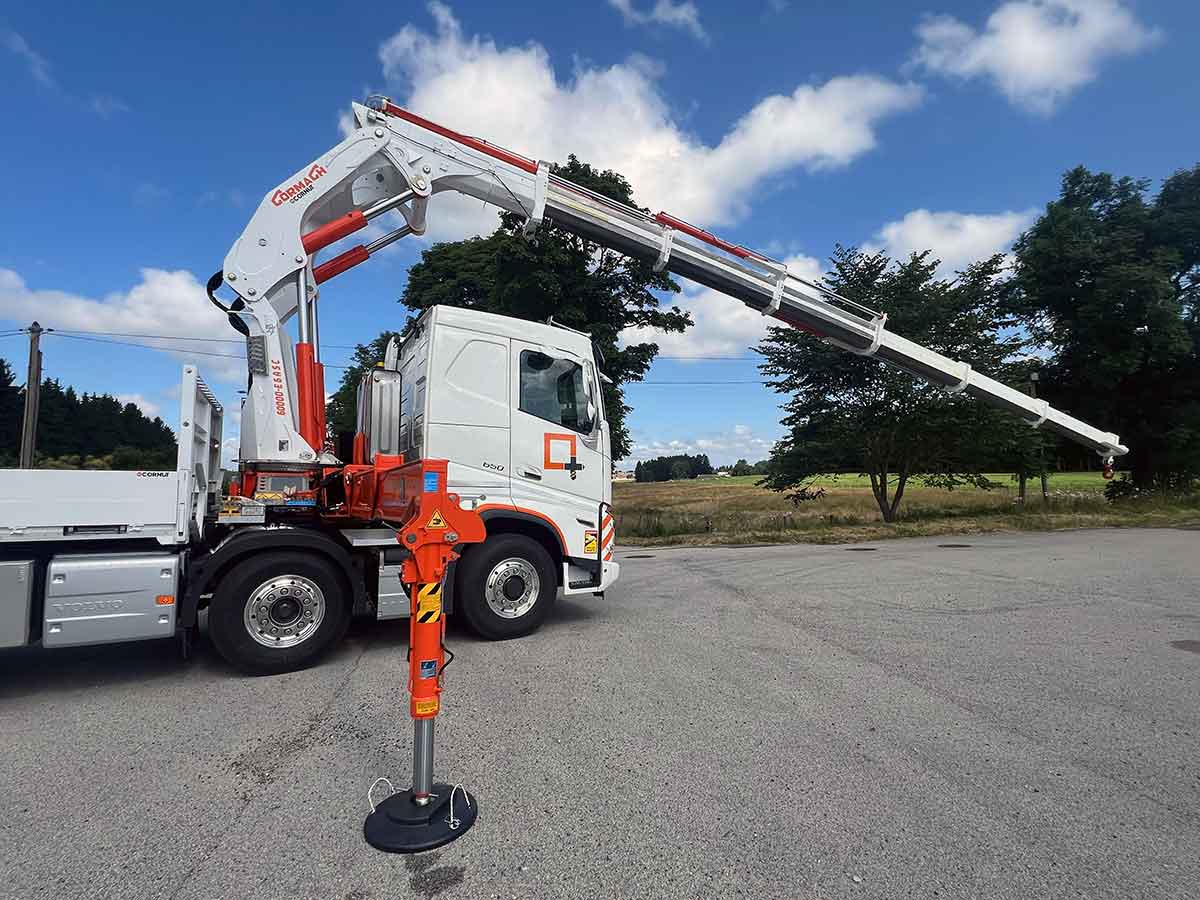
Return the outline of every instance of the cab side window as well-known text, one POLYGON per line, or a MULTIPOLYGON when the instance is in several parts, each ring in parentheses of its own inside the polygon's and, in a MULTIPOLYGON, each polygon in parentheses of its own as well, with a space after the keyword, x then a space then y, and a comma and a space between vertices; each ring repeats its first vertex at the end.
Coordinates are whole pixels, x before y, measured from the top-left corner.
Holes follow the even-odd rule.
POLYGON ((591 432, 593 423, 588 420, 583 368, 577 363, 567 359, 555 358, 536 351, 524 350, 520 357, 520 376, 519 407, 521 411, 569 429, 585 434, 591 432))

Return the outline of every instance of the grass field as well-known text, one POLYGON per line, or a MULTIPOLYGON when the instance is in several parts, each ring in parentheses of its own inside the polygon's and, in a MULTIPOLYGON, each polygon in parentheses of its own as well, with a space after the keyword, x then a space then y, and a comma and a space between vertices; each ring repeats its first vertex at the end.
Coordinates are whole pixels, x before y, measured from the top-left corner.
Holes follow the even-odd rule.
POLYGON ((758 475, 646 484, 615 482, 614 499, 619 540, 625 545, 700 544, 727 544, 773 542, 837 542, 888 537, 1107 526, 1200 524, 1200 497, 1177 499, 1150 498, 1110 505, 1103 496, 1104 481, 1099 473, 1057 473, 1049 479, 1050 500, 1043 505, 1038 481, 1029 482, 1025 507, 1018 503, 1017 483, 1007 474, 988 475, 999 486, 989 491, 971 488, 948 491, 909 483, 896 523, 883 524, 867 478, 853 475, 822 478, 818 483, 826 490, 823 498, 795 505, 783 495, 757 487, 758 475))

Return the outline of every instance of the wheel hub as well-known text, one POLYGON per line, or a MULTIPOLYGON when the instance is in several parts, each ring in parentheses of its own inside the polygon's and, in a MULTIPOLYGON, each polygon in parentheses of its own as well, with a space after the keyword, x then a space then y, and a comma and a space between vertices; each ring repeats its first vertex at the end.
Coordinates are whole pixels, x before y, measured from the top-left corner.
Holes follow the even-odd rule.
POLYGON ((258 643, 269 648, 282 648, 298 645, 315 634, 325 614, 326 600, 320 587, 312 580, 304 576, 288 574, 277 576, 264 582, 250 594, 244 609, 243 621, 248 633, 258 643))
POLYGON ((507 578, 504 583, 503 590, 505 597, 511 601, 515 601, 520 599, 524 593, 526 586, 524 581, 518 574, 507 578))
POLYGON ((519 618, 529 613, 537 601, 540 591, 540 578, 536 569, 528 560, 513 556, 498 563, 492 569, 485 582, 485 598, 491 610, 502 618, 511 619, 519 618))
POLYGON ((295 621, 300 614, 301 606, 296 600, 290 597, 284 597, 277 600, 271 607, 269 611, 269 617, 275 624, 288 625, 295 621))

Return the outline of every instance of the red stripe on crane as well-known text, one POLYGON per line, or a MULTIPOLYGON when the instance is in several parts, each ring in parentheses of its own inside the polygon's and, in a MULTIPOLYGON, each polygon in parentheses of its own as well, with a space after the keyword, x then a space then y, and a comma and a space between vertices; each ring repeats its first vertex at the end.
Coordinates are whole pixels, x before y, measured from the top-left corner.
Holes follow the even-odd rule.
POLYGON ((665 212, 660 211, 653 217, 659 223, 689 235, 742 259, 754 259, 764 262, 772 262, 767 258, 746 248, 728 242, 709 232, 692 225, 665 212))
POLYGON ((365 261, 369 258, 370 254, 363 245, 358 245, 343 253, 314 268, 313 272, 315 283, 320 284, 365 261))
POLYGON ((361 211, 355 209, 345 215, 333 220, 302 236, 302 244, 306 253, 310 255, 327 246, 366 226, 367 220, 361 211))
POLYGON ((531 160, 480 139, 461 134, 388 102, 384 104, 384 110, 387 114, 400 118, 507 163, 532 174, 537 173, 537 163, 531 160))

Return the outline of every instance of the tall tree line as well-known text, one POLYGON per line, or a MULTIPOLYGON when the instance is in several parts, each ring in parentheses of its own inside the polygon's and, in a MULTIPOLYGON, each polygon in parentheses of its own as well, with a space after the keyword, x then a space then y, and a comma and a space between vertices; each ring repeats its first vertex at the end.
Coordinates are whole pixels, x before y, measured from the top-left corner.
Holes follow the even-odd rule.
MULTIPOLYGON (((78 394, 72 386, 63 386, 58 379, 47 379, 42 383, 36 444, 38 459, 44 462, 56 460, 63 465, 84 465, 91 457, 92 465, 115 468, 174 468, 177 442, 171 429, 159 417, 149 418, 133 403, 124 403, 108 394, 78 394)), ((7 361, 0 359, 0 465, 13 466, 19 456, 25 390, 17 385, 13 368, 7 361)))
POLYGON ((675 480, 693 479, 701 475, 713 474, 714 470, 707 455, 703 454, 690 455, 686 454, 659 457, 640 462, 635 467, 635 482, 657 482, 675 480))

